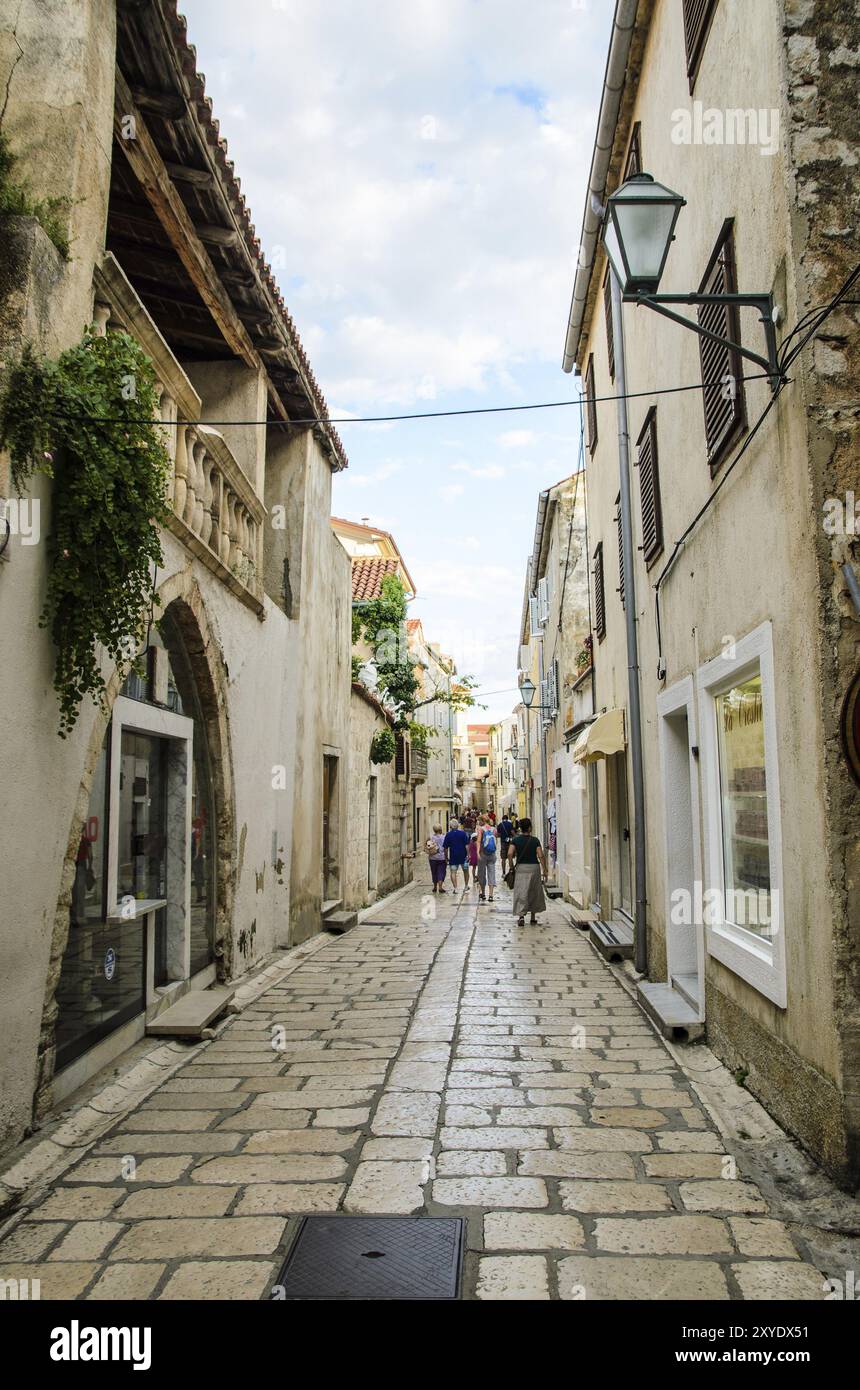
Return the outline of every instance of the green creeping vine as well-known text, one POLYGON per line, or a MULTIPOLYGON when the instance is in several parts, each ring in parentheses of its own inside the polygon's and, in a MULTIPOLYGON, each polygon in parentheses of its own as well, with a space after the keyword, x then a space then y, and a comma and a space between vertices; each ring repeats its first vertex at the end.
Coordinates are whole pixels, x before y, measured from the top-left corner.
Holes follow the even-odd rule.
POLYGON ((19 493, 36 470, 53 477, 52 527, 48 542, 49 570, 47 596, 39 625, 49 629, 57 652, 54 681, 60 709, 60 737, 66 737, 77 721, 81 701, 88 694, 103 703, 105 692, 99 647, 120 667, 138 645, 142 615, 152 602, 153 568, 163 562, 158 528, 168 517, 166 494, 170 463, 159 423, 155 371, 140 346, 123 331, 99 336, 89 329, 81 342, 54 361, 38 359, 28 344, 18 362, 9 367, 0 396, 0 445, 10 452, 12 481, 19 493))

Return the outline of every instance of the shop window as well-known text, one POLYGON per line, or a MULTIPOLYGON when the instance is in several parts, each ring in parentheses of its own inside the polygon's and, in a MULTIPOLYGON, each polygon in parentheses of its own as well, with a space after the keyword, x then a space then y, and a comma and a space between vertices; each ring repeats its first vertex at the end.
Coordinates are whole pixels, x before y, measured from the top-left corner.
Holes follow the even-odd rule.
POLYGON ((784 927, 781 886, 781 844, 771 625, 767 622, 701 669, 698 678, 702 724, 701 759, 706 850, 701 907, 709 952, 782 1008, 786 1003, 784 927))
POLYGON ((69 934, 57 989, 57 1068, 65 1066, 153 1003, 159 990, 198 972, 214 960, 215 880, 214 806, 207 740, 200 699, 180 633, 168 610, 160 624, 151 626, 147 648, 124 683, 95 768, 87 812, 76 853, 69 916, 69 934), (186 838, 190 812, 191 834, 186 838))

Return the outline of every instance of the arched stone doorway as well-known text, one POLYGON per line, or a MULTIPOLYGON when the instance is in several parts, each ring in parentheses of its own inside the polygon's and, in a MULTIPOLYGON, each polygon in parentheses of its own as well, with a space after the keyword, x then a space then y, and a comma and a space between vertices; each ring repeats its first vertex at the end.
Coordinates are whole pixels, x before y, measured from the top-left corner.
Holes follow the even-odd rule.
POLYGON ((233 781, 224 665, 196 583, 187 569, 163 582, 138 665, 122 682, 116 673, 108 685, 108 711, 94 725, 69 840, 55 922, 38 1060, 37 1114, 51 1106, 54 1073, 83 1057, 83 1067, 104 1065, 104 1047, 121 1043, 120 1030, 127 1025, 139 1035, 143 1017, 187 987, 187 979, 228 978, 231 966, 232 874, 234 843, 233 781))

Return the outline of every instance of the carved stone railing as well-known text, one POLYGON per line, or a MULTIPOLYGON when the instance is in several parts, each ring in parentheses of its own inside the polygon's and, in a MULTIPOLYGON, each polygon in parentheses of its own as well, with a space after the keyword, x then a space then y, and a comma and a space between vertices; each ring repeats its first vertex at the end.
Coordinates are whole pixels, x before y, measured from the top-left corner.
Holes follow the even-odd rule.
POLYGON ((99 334, 122 328, 136 339, 153 364, 158 383, 159 415, 171 464, 169 495, 172 511, 167 523, 171 532, 236 594, 239 599, 262 617, 262 580, 265 507, 219 431, 199 422, 202 401, 113 255, 106 252, 94 274, 94 324, 99 334))

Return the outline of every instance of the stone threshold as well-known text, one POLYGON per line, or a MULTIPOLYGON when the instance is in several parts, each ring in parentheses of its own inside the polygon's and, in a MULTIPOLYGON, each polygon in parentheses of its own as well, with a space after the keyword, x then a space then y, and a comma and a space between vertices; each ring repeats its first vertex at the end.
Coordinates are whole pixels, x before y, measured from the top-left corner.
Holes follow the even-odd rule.
POLYGON ((213 1038, 191 1045, 159 1040, 151 1047, 145 1039, 134 1048, 136 1055, 123 1072, 121 1057, 103 1069, 111 1075, 100 1083, 98 1075, 64 1102, 61 1110, 42 1121, 38 1133, 20 1143, 0 1163, 0 1240, 24 1218, 54 1184, 119 1120, 136 1108, 192 1057, 198 1055, 231 1023, 235 1015, 294 972, 334 939, 321 932, 295 947, 281 953, 236 987, 229 1013, 213 1027, 213 1038))

